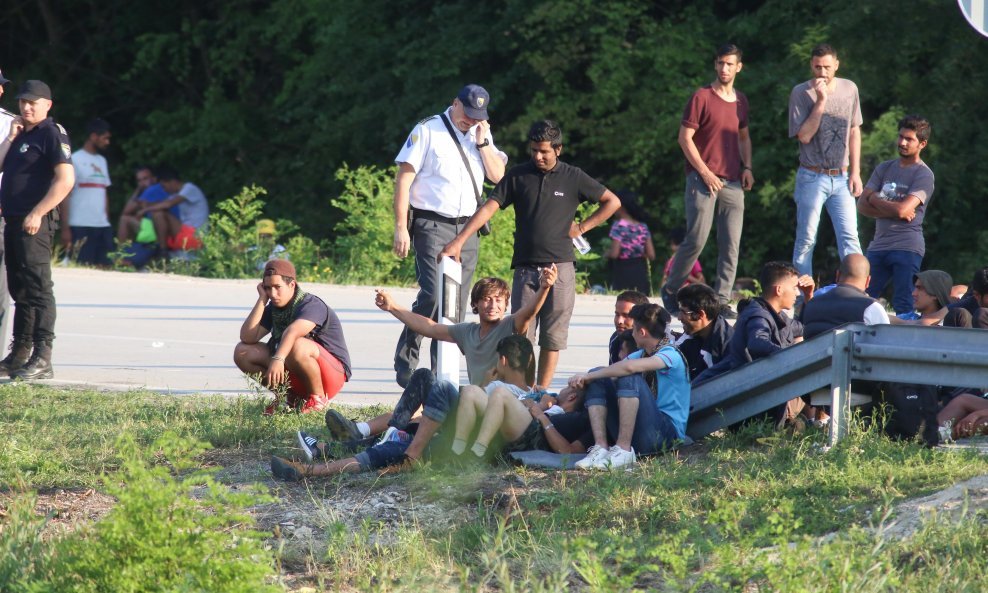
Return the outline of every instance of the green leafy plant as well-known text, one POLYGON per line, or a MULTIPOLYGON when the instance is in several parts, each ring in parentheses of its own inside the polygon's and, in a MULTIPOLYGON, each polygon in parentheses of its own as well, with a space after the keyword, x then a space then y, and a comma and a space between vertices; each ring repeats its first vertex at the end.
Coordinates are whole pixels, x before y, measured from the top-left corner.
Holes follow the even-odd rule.
POLYGON ((181 591, 246 592, 277 591, 268 581, 273 574, 272 557, 262 547, 263 534, 249 529, 253 521, 246 511, 249 506, 272 500, 253 487, 234 491, 216 482, 206 470, 189 471, 200 465, 196 459, 209 446, 167 432, 155 442, 150 452, 145 452, 128 436, 121 437, 117 444, 123 460, 120 476, 105 479, 105 489, 119 501, 108 515, 98 522, 57 541, 52 559, 43 570, 44 583, 32 583, 31 591, 86 592, 106 591, 123 592, 181 591), (158 464, 148 463, 147 457, 157 458, 158 464))

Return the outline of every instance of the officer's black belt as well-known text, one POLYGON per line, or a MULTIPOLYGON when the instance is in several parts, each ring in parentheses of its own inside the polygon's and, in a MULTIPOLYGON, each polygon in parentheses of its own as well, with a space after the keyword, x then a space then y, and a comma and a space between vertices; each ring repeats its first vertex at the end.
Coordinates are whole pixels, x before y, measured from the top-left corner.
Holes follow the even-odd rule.
POLYGON ((456 218, 444 216, 434 211, 424 210, 412 207, 411 209, 415 218, 419 218, 436 222, 458 225, 463 225, 469 220, 470 216, 456 217, 456 218))

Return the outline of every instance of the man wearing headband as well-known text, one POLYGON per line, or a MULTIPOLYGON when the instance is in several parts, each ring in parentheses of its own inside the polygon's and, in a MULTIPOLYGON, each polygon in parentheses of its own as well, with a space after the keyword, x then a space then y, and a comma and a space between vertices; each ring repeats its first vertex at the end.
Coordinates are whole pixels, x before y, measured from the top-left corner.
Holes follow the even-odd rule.
MULTIPOLYGON (((258 298, 240 331, 240 342, 235 348, 234 361, 244 373, 261 375, 261 382, 273 391, 288 380, 287 405, 303 413, 323 409, 351 376, 350 360, 340 321, 336 313, 319 298, 306 292, 297 284, 295 268, 289 260, 272 259, 264 266, 262 282, 257 285, 258 298), (264 344, 260 340, 270 333, 272 337, 264 344)), ((275 401, 265 409, 265 414, 273 414, 282 403, 277 395, 275 401)))

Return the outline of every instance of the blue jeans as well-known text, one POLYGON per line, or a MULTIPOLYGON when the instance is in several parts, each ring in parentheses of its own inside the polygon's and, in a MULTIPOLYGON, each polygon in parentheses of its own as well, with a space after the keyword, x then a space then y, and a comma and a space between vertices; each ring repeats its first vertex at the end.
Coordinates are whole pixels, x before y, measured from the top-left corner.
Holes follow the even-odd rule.
POLYGON ((442 424, 446 419, 450 411, 455 412, 457 408, 459 400, 459 387, 448 381, 437 381, 431 388, 428 393, 424 402, 423 415, 428 418, 442 424))
POLYGON ((869 250, 866 255, 871 267, 871 281, 867 290, 868 295, 878 299, 891 279, 893 287, 893 296, 892 303, 896 314, 907 313, 914 309, 912 294, 914 283, 913 276, 920 271, 923 256, 914 252, 903 250, 875 251, 869 250))
POLYGON ((417 370, 412 374, 408 384, 395 406, 392 417, 387 425, 406 431, 413 415, 424 403, 436 382, 435 375, 428 369, 422 368, 417 370))
POLYGON ((800 274, 812 275, 812 260, 822 209, 826 208, 833 224, 838 247, 838 254, 841 261, 849 253, 862 253, 857 230, 857 213, 855 200, 850 193, 847 174, 832 176, 823 173, 817 173, 800 166, 797 172, 794 194, 797 211, 797 225, 793 256, 793 264, 800 274))
POLYGON ((607 406, 607 432, 611 440, 616 440, 619 426, 619 417, 618 398, 638 398, 639 404, 632 439, 632 446, 638 454, 655 454, 671 448, 680 437, 670 418, 664 413, 658 410, 655 398, 641 373, 613 379, 599 379, 590 383, 585 393, 585 404, 588 409, 592 406, 607 406))

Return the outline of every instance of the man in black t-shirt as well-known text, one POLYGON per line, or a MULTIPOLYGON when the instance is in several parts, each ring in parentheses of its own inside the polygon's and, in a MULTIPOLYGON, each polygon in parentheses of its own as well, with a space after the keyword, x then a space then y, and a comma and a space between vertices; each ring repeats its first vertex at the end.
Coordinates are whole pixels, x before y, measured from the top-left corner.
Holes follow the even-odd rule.
POLYGON ((463 230, 438 255, 457 258, 464 243, 486 223, 498 209, 514 205, 516 222, 512 267, 515 271, 512 284, 512 312, 517 311, 534 298, 538 289, 540 269, 555 263, 558 269, 558 278, 538 316, 537 322, 529 327, 528 337, 534 340, 537 325, 540 329, 539 343, 540 349, 537 386, 548 389, 554 374, 560 351, 567 347, 568 328, 575 300, 575 258, 572 239, 605 222, 620 206, 620 199, 612 192, 578 168, 557 160, 562 151, 562 133, 557 124, 549 120, 533 123, 529 133, 531 160, 509 170, 491 193, 487 202, 470 219, 463 230), (581 202, 599 203, 598 208, 586 219, 580 222, 573 221, 581 202))
POLYGON ((71 192, 75 178, 68 136, 64 128, 47 116, 53 104, 51 90, 43 81, 28 80, 21 87, 18 94, 20 116, 14 119, 5 138, 0 144, 0 169, 3 173, 3 183, 0 187, 0 207, 5 222, 4 251, 10 293, 16 305, 13 328, 14 345, 9 355, 0 362, 0 373, 24 380, 52 378, 51 354, 56 312, 51 275, 52 246, 55 232, 58 226, 56 206, 71 192))
MULTIPOLYGON (((262 282, 257 286, 258 298, 240 331, 241 342, 235 348, 234 361, 244 373, 261 375, 262 384, 273 389, 288 379, 288 405, 303 413, 323 409, 351 376, 350 358, 339 318, 320 298, 304 292, 297 284, 295 268, 289 260, 272 259, 265 264, 262 282), (272 337, 266 344, 259 341, 270 333, 272 337)), ((281 401, 277 398, 264 412, 272 415, 281 401)))

